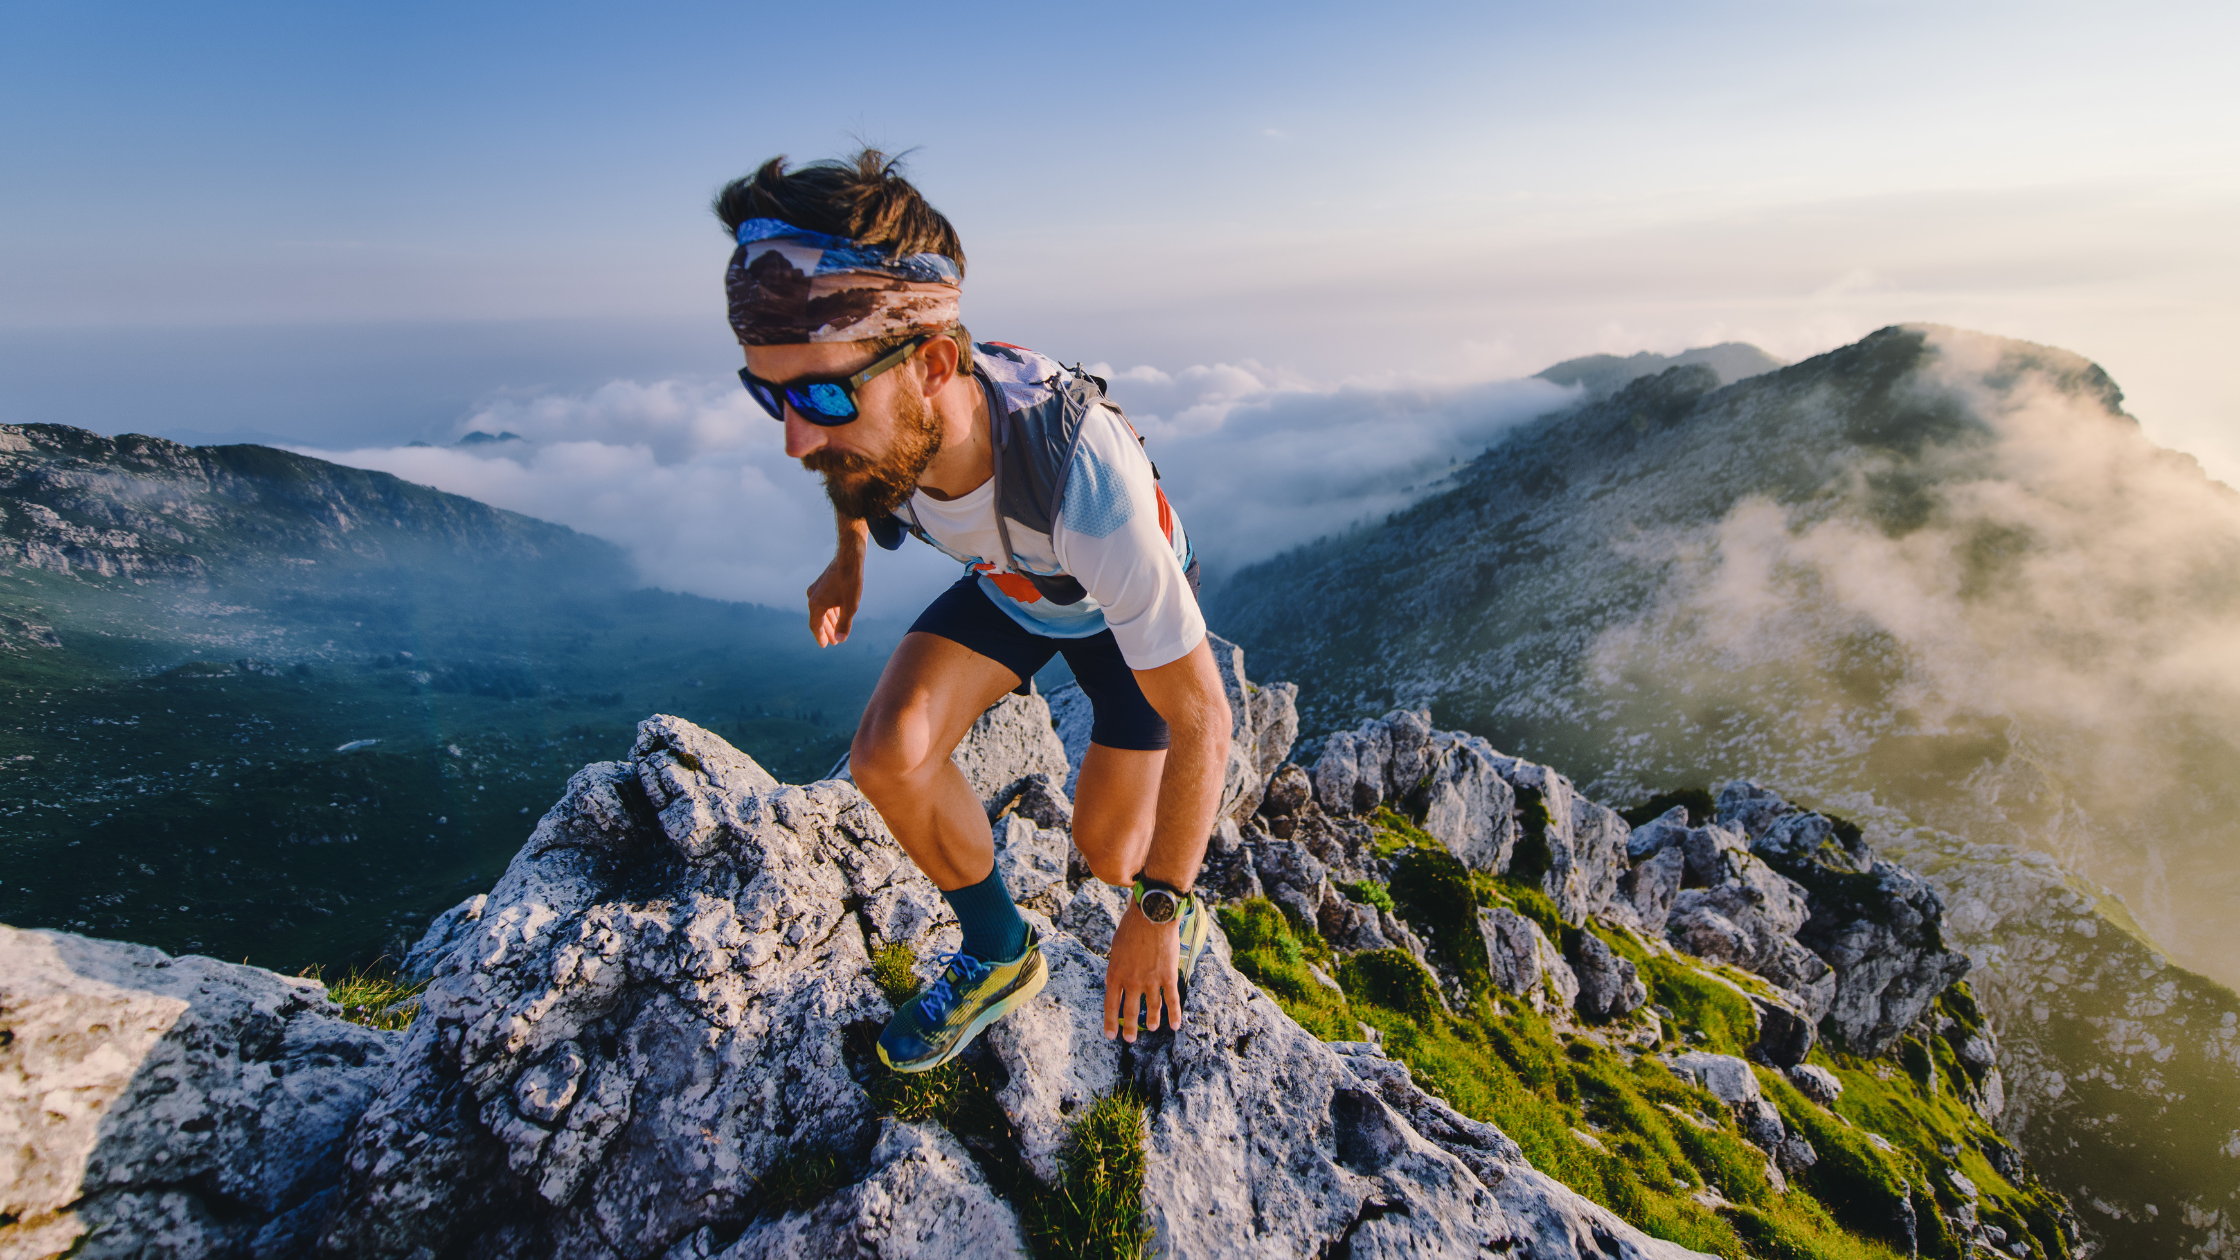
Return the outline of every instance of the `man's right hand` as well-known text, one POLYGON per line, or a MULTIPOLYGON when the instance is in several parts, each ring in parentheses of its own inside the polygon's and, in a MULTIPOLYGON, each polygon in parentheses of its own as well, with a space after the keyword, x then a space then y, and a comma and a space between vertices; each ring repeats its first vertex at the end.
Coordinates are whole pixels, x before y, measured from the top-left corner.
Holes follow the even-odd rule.
POLYGON ((863 521, 843 516, 835 512, 836 546, 834 557, 823 573, 807 590, 812 635, 820 647, 831 647, 847 640, 861 599, 864 565, 869 537, 868 527, 863 521))
POLYGON ((820 647, 831 647, 847 640, 862 593, 863 568, 861 556, 836 555, 825 571, 807 590, 812 633, 820 647))

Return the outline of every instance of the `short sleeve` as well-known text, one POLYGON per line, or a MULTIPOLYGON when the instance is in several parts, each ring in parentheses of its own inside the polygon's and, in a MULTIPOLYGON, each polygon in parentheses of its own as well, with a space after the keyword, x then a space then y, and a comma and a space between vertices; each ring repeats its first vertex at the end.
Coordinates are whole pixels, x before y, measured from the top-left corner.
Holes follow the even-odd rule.
POLYGON ((1085 417, 1064 488, 1060 515, 1052 540, 1063 566, 1101 606, 1123 656, 1132 669, 1147 670, 1168 664, 1190 653, 1205 636, 1204 618, 1185 576, 1175 539, 1180 526, 1160 497, 1149 461, 1132 431, 1116 412, 1101 405, 1085 417))

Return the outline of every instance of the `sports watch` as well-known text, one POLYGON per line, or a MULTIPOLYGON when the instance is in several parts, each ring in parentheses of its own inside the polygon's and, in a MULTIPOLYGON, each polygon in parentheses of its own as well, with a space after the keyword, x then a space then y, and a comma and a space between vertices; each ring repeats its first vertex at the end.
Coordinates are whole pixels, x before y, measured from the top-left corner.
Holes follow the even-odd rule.
POLYGON ((1132 899, 1147 921, 1156 924, 1166 924, 1175 920, 1187 895, 1163 881, 1140 877, 1134 885, 1132 899))

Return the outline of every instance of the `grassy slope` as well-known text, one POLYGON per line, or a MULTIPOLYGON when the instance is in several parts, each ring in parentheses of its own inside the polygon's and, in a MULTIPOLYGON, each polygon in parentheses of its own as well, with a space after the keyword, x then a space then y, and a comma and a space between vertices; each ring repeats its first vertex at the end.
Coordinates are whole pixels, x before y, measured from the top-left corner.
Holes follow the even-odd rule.
MULTIPOLYGON (((1959 1097, 1954 1044, 1981 1023, 1963 985, 1939 1008, 1955 1025, 1948 1035, 1908 1040, 1887 1059, 1864 1061, 1815 1051, 1812 1061, 1836 1072, 1847 1087, 1833 1112, 1808 1101, 1778 1074, 1760 1069, 1761 1086, 1791 1127, 1814 1143, 1820 1162, 1778 1193, 1766 1179, 1764 1156, 1746 1144, 1727 1108, 1647 1054, 1628 1054, 1620 1045, 1648 1026, 1643 1012, 1617 1029, 1590 1029, 1551 1019, 1480 985, 1460 1010, 1442 1001, 1437 982, 1404 952, 1380 951, 1338 959, 1312 929, 1257 899, 1221 912, 1238 966, 1306 1027, 1329 1040, 1356 1040, 1368 1024, 1423 1085, 1469 1116, 1496 1124, 1521 1145, 1535 1166, 1657 1236, 1730 1257, 1886 1257, 1904 1254, 1899 1221, 1909 1194, 1917 1205, 1922 1255, 1961 1255, 1926 1200, 1933 1195, 1948 1211, 1958 1203, 1941 1170, 1956 1165, 1983 1193, 1983 1216, 2048 1259, 2070 1254, 2052 1215, 2059 1199, 2034 1181, 2017 1185, 1998 1174, 1985 1155, 2005 1145, 1959 1097), (1317 962, 1338 977, 1342 993, 1318 981, 1308 968, 1317 962)), ((1672 1019, 1662 1020, 1660 1050, 1702 1049, 1742 1055, 1755 1021, 1732 976, 1624 933, 1596 929, 1613 949, 1633 960, 1672 1019)), ((1433 888, 1442 855, 1388 820, 1383 843, 1404 854, 1393 884, 1433 888)), ((1504 904, 1565 932, 1536 890, 1480 877, 1470 895, 1477 904, 1504 904)))

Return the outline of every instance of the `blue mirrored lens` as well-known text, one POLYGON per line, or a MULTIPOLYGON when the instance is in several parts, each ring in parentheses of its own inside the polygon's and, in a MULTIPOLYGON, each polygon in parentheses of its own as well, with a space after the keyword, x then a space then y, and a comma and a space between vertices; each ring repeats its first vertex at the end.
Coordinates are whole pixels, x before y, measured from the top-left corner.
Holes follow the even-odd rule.
POLYGON ((788 388, 788 397, 797 410, 830 418, 847 418, 856 415, 856 408, 847 391, 838 383, 817 383, 802 387, 788 388))
POLYGON ((783 416, 780 400, 775 390, 752 376, 748 369, 743 368, 738 372, 742 384, 753 398, 775 419, 782 420, 783 416))

